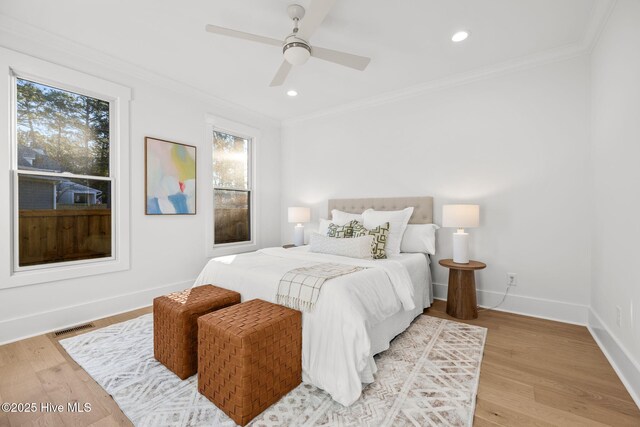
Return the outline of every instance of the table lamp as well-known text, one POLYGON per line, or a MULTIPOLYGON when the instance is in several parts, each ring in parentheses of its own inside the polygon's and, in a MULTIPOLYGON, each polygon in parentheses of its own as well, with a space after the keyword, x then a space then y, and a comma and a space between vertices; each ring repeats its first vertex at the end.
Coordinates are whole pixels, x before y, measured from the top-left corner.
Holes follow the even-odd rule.
POLYGON ((304 245, 304 227, 302 224, 310 221, 310 209, 306 207, 288 207, 288 222, 297 224, 294 229, 293 244, 296 246, 300 246, 304 245))
POLYGON ((469 264, 468 246, 468 234, 463 230, 466 228, 479 227, 479 205, 457 204, 455 205, 443 205, 443 227, 457 228, 457 232, 453 234, 453 262, 461 264, 469 264))

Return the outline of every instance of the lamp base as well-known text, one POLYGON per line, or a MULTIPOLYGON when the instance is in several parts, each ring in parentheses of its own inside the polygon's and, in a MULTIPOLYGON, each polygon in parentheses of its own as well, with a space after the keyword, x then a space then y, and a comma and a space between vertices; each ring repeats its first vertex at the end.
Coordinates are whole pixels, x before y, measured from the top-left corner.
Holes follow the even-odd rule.
POLYGON ((453 234, 453 262, 460 264, 469 264, 468 245, 468 233, 458 231, 453 234))
POLYGON ((294 229, 293 242, 294 246, 303 246, 304 244, 304 226, 301 224, 297 224, 294 229))

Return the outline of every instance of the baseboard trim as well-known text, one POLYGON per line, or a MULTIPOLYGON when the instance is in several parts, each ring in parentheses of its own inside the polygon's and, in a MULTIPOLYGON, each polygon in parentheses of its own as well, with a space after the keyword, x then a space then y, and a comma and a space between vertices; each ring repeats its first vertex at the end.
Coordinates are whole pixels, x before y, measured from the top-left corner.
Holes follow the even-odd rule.
POLYGON ((189 280, 164 285, 118 296, 92 301, 76 305, 57 308, 53 310, 36 313, 25 316, 8 319, 0 321, 0 345, 6 344, 57 330, 71 327, 76 325, 127 312, 151 305, 153 298, 168 293, 187 288, 193 285, 194 280, 189 280))
POLYGON ((640 409, 640 364, 634 360, 628 351, 618 340, 598 315, 590 308, 587 328, 615 371, 636 404, 640 409))
MULTIPOLYGON (((587 326, 589 307, 585 305, 576 304, 559 301, 526 296, 509 294, 502 305, 494 310, 544 319, 583 326, 587 326)), ((504 294, 499 292, 483 290, 477 290, 478 306, 485 308, 492 307, 500 303, 504 294)), ((433 286, 435 299, 446 300, 448 288, 446 284, 434 283, 433 286)))

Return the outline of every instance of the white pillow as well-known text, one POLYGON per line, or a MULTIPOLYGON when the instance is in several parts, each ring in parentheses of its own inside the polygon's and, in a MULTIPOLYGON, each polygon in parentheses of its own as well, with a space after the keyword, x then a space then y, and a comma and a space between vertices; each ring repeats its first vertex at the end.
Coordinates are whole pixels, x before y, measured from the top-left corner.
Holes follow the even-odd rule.
POLYGON ((332 218, 331 222, 339 226, 343 226, 353 220, 357 220, 357 221, 362 223, 363 219, 363 214, 357 214, 349 213, 337 210, 338 209, 334 209, 330 212, 332 213, 332 218))
POLYGON ((318 233, 325 236, 328 234, 328 228, 332 221, 327 219, 320 219, 319 224, 318 233))
POLYGON ((413 212, 414 207, 409 207, 402 210, 396 211, 377 211, 372 209, 368 209, 363 212, 363 224, 365 228, 372 229, 387 222, 390 224, 390 228, 387 243, 385 248, 387 255, 398 255, 400 252, 401 241, 409 220, 413 212))
POLYGON ((309 248, 310 252, 322 253, 362 259, 372 259, 372 245, 374 236, 370 235, 352 238, 334 238, 315 233, 311 233, 309 240, 309 248))
POLYGON ((436 232, 440 227, 435 224, 408 224, 401 242, 401 252, 408 253, 427 253, 435 256, 436 246, 436 232))

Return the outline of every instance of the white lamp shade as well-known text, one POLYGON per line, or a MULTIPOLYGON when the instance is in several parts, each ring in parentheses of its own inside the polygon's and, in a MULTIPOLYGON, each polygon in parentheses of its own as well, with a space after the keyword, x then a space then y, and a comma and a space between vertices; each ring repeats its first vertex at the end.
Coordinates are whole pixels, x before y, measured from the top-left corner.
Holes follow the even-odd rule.
POLYGON ((479 205, 459 204, 454 205, 443 205, 443 218, 442 227, 463 228, 471 228, 479 226, 479 205))
POLYGON ((310 221, 310 208, 304 207, 288 207, 288 223, 305 223, 310 221))

